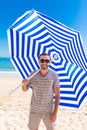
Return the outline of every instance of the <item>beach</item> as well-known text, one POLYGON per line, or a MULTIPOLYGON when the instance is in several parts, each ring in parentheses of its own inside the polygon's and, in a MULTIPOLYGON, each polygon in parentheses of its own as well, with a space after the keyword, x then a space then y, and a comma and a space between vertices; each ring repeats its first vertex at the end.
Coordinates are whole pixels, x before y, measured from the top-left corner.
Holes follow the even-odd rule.
MULTIPOLYGON (((23 92, 20 86, 16 91, 9 95, 10 92, 20 84, 22 79, 20 77, 17 72, 0 72, 0 130, 29 130, 27 126, 29 115, 30 103, 31 99, 32 91, 31 89, 26 92, 23 92)), ((57 117, 56 125, 55 130, 87 130, 87 103, 84 103, 82 107, 79 109, 70 109, 59 107, 59 109, 57 117)), ((46 130, 46 129, 42 121, 41 121, 40 125, 39 130, 46 130)))

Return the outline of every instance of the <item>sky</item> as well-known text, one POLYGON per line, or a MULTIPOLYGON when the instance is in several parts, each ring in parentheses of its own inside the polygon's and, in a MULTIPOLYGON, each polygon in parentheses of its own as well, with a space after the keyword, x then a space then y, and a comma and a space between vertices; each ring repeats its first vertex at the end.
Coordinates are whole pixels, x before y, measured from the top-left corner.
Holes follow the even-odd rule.
POLYGON ((16 20, 19 17, 27 11, 33 9, 33 8, 38 11, 47 15, 53 18, 63 24, 75 30, 80 31, 82 37, 83 45, 86 56, 87 56, 87 0, 2 0, 0 3, 0 57, 9 57, 9 52, 7 36, 7 30, 16 20))

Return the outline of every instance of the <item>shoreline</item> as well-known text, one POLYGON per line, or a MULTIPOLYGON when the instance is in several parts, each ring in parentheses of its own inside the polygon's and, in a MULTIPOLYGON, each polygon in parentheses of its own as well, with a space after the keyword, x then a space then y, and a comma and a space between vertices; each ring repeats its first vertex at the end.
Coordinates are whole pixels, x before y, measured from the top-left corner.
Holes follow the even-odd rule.
POLYGON ((5 78, 5 77, 10 78, 14 77, 12 78, 16 77, 21 78, 18 72, 16 71, 0 71, 0 78, 5 78))

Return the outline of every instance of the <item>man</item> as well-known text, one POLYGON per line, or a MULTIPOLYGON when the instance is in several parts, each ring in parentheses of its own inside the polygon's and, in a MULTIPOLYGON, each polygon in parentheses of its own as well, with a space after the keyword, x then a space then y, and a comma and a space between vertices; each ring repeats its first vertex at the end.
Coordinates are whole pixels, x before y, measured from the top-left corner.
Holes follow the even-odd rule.
POLYGON ((39 124, 41 120, 42 119, 47 129, 48 130, 53 130, 52 123, 55 122, 57 116, 59 100, 60 98, 60 92, 58 76, 57 74, 48 68, 51 62, 51 59, 49 55, 45 53, 46 54, 41 54, 39 58, 39 62, 38 60, 40 66, 40 70, 36 73, 36 75, 29 80, 23 80, 22 82, 23 84, 22 89, 23 91, 27 91, 28 90, 30 85, 32 85, 32 92, 31 105, 29 118, 29 122, 28 126, 30 130, 38 130, 39 124), (55 92, 55 104, 53 104, 53 96, 55 92))

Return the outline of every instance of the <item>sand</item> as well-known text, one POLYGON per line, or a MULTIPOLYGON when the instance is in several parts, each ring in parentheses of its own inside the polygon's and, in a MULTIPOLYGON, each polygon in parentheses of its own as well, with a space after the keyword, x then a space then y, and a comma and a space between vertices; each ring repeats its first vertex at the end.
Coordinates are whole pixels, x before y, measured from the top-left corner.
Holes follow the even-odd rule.
MULTIPOLYGON (((19 88, 14 92, 10 95, 8 94, 21 83, 21 79, 17 73, 9 72, 0 72, 0 130, 29 130, 27 126, 29 115, 30 104, 32 91, 31 89, 26 92, 23 92, 21 89, 21 87, 19 88)), ((82 107, 79 109, 71 109, 63 108, 59 107, 59 109, 56 124, 55 130, 87 130, 87 103, 84 103, 82 107)), ((39 130, 46 130, 45 126, 44 125, 42 121, 40 124, 39 130)))

